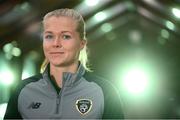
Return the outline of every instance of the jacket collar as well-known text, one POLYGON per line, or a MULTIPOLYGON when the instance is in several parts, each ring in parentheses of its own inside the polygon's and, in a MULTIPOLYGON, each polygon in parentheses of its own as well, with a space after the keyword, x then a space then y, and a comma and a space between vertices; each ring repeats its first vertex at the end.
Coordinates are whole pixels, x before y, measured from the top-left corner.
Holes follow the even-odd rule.
MULTIPOLYGON (((80 80, 81 80, 81 78, 85 73, 85 69, 81 63, 79 61, 79 64, 78 69, 76 73, 67 72, 63 72, 63 76, 62 87, 65 86, 70 86, 68 87, 72 86, 80 80)), ((42 74, 44 79, 50 81, 52 81, 50 78, 49 74, 51 73, 49 73, 50 69, 49 71, 50 67, 50 64, 48 64, 45 70, 42 74)))

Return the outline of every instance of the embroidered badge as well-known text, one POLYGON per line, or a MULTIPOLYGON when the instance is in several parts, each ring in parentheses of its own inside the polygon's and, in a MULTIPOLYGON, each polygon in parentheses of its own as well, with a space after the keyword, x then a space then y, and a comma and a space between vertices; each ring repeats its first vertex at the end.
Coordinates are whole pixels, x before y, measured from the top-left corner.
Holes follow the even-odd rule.
POLYGON ((76 109, 83 115, 87 114, 91 109, 92 107, 92 101, 89 99, 80 99, 76 101, 76 109))

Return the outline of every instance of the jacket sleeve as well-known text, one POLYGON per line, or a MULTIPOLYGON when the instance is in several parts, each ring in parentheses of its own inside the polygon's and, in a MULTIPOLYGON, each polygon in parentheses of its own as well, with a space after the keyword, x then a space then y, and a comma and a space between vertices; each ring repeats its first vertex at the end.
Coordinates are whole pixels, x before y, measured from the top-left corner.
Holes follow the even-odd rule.
POLYGON ((124 114, 122 108, 122 102, 120 98, 119 92, 117 90, 113 85, 112 83, 108 82, 105 84, 104 85, 104 90, 103 88, 104 94, 104 108, 103 119, 124 119, 124 114))
POLYGON ((18 109, 18 98, 21 91, 26 85, 32 82, 35 82, 41 78, 42 76, 43 75, 40 74, 36 75, 26 79, 19 82, 11 94, 7 107, 6 112, 4 118, 5 119, 22 119, 22 117, 18 109))
POLYGON ((12 92, 7 106, 6 112, 4 118, 5 119, 22 119, 22 118, 18 110, 18 98, 20 91, 20 89, 16 89, 16 90, 12 92))
POLYGON ((104 97, 104 109, 102 117, 102 119, 124 119, 124 115, 123 111, 122 102, 120 98, 120 95, 114 84, 113 84, 109 81, 99 76, 97 76, 91 73, 87 72, 86 72, 84 76, 87 80, 92 81, 96 83, 101 87, 104 97))

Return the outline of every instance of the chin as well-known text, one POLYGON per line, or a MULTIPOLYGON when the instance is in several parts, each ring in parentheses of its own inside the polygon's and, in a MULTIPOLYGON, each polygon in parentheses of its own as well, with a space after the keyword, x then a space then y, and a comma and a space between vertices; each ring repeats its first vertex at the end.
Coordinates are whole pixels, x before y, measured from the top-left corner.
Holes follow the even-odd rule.
POLYGON ((63 62, 58 62, 60 61, 56 62, 51 62, 52 65, 57 66, 63 66, 67 63, 63 62))
POLYGON ((65 60, 60 59, 62 60, 58 59, 58 60, 53 59, 55 60, 51 60, 50 63, 51 64, 58 67, 63 66, 64 67, 65 66, 69 66, 73 64, 74 62, 75 64, 75 60, 74 59, 70 60, 65 59, 67 60, 63 59, 65 60))
POLYGON ((66 62, 62 62, 58 61, 59 62, 51 62, 51 64, 57 67, 61 67, 68 66, 72 63, 65 61, 66 62))

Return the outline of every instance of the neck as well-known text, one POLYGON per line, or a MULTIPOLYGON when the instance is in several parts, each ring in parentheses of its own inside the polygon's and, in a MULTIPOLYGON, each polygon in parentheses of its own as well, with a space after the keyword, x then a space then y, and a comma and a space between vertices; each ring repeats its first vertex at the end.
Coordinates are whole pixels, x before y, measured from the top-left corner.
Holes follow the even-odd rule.
POLYGON ((76 62, 68 66, 56 66, 52 64, 50 64, 50 74, 60 88, 62 87, 62 84, 63 72, 67 72, 76 73, 76 72, 78 68, 78 62, 76 62))

